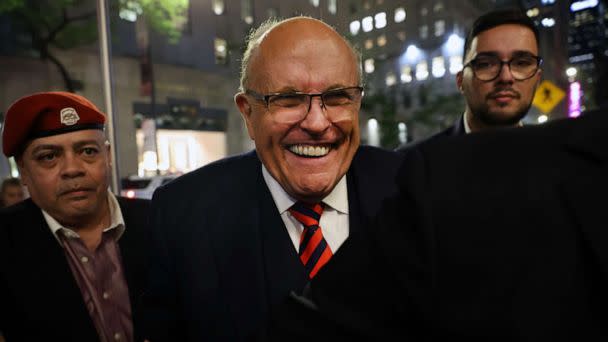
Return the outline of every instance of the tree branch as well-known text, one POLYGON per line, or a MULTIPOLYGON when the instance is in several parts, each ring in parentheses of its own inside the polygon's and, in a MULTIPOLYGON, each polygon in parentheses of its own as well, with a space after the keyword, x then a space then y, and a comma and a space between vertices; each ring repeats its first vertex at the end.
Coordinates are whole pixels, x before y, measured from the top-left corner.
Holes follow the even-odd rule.
POLYGON ((67 70, 63 64, 53 55, 48 51, 46 51, 46 58, 48 58, 52 63, 56 65, 59 70, 64 81, 65 86, 67 91, 72 92, 74 92, 74 85, 70 76, 67 70))

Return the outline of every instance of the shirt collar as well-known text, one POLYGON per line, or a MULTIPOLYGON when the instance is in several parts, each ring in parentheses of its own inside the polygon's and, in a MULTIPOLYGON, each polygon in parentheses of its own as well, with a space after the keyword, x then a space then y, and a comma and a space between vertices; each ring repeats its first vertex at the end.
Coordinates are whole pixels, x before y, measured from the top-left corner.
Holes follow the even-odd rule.
MULTIPOLYGON (((113 229, 117 229, 116 236, 116 241, 118 241, 124 232, 125 228, 124 220, 121 209, 116 198, 112 192, 108 190, 108 201, 111 218, 111 222, 109 226, 103 230, 104 233, 113 229)), ((63 226, 46 211, 41 209, 42 213, 47 224, 53 234, 58 241, 61 241, 58 235, 59 231, 64 231, 67 236, 72 237, 79 237, 76 231, 71 228, 63 226)))
MULTIPOLYGON (((280 214, 282 214, 297 202, 297 200, 290 196, 270 174, 262 163, 262 174, 267 186, 269 189, 280 214)), ((349 214, 348 205, 348 192, 346 180, 346 176, 343 176, 330 193, 321 201, 337 211, 345 214, 349 214)))

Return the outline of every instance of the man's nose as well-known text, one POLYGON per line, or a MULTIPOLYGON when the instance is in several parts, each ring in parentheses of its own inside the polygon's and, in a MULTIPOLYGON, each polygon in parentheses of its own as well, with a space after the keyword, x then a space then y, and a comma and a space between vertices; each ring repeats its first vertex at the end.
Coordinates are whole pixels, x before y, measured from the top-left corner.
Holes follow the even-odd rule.
POLYGON ((65 153, 63 158, 62 169, 62 177, 67 178, 72 178, 84 175, 84 167, 82 159, 75 153, 65 153))
POLYGON ((514 80, 512 72, 509 63, 502 63, 500 67, 499 75, 498 76, 497 81, 507 83, 512 83, 514 80))
POLYGON ((300 127, 305 130, 313 134, 319 134, 324 132, 331 124, 331 123, 327 114, 327 107, 323 103, 320 96, 316 96, 311 98, 310 108, 304 120, 300 123, 300 127))

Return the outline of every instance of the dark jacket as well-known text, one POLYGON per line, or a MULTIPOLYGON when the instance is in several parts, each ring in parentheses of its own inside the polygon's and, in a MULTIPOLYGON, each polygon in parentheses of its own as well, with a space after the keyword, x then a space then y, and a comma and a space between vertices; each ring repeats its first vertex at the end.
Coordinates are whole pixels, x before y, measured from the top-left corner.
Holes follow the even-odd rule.
MULTIPOLYGON (((72 273, 63 249, 51 232, 40 210, 30 198, 23 202, 0 211, 0 329, 8 341, 98 341, 99 337, 85 305, 79 287, 72 273)), ((132 312, 138 311, 138 303, 145 284, 145 262, 144 243, 147 227, 149 201, 118 198, 125 223, 126 229, 119 242, 124 271, 129 290, 132 312)), ((138 326, 134 321, 135 334, 138 326)))

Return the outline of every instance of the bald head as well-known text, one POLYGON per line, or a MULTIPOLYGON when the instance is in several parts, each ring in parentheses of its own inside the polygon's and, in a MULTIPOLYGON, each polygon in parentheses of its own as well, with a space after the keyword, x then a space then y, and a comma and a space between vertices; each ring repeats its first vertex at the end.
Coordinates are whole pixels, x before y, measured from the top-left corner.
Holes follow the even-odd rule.
POLYGON ((241 68, 240 91, 243 91, 253 83, 252 79, 267 73, 267 69, 259 69, 264 63, 284 57, 288 54, 290 58, 296 57, 309 58, 311 52, 324 48, 323 53, 341 54, 342 62, 354 65, 359 83, 361 82, 360 55, 349 42, 328 25, 321 21, 313 18, 301 16, 279 21, 272 19, 266 21, 250 34, 246 51, 243 56, 241 68))

